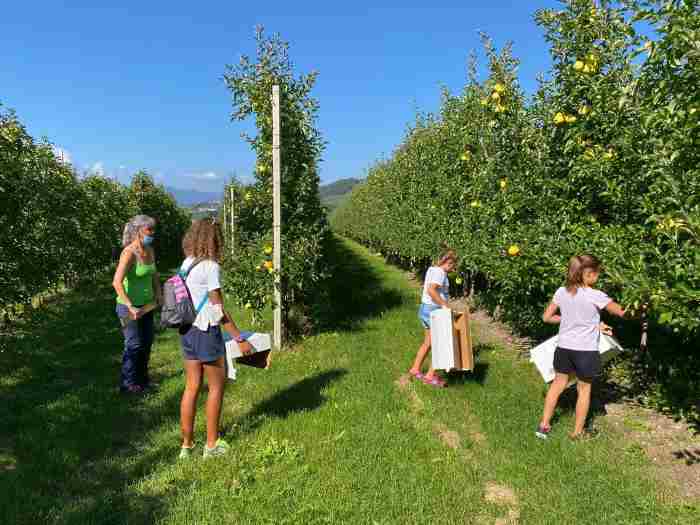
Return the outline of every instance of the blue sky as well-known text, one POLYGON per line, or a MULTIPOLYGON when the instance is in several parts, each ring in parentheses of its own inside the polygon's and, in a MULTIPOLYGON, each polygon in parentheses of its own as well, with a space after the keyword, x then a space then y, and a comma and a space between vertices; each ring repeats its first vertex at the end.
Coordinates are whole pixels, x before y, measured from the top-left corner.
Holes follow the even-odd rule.
POLYGON ((35 137, 45 136, 62 149, 79 170, 94 169, 126 181, 135 170, 145 168, 167 186, 215 191, 232 172, 244 177, 252 173, 253 156, 240 134, 247 126, 230 122, 230 98, 222 79, 226 64, 236 64, 241 54, 254 54, 254 25, 263 24, 268 32, 279 32, 291 45, 290 53, 299 71, 320 71, 315 93, 321 104, 319 125, 328 144, 321 172, 323 182, 362 174, 374 160, 393 151, 418 108, 429 111, 438 108, 440 84, 456 91, 464 85, 468 51, 480 48, 478 31, 488 32, 499 46, 513 39, 515 55, 521 60, 520 77, 526 91, 535 90, 537 73, 548 71, 550 58, 540 30, 533 22, 534 9, 561 5, 554 0, 465 2, 392 2, 176 2, 124 0, 120 2, 8 2, 0 22, 0 104, 13 109, 35 137))

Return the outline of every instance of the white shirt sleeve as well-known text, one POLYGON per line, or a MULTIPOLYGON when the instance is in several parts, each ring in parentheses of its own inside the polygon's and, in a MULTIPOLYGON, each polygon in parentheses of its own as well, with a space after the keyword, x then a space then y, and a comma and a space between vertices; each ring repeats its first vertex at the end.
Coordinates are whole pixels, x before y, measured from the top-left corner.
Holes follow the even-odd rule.
POLYGON ((212 262, 208 270, 207 275, 207 291, 210 292, 221 288, 220 277, 220 266, 217 262, 212 262))
POLYGON ((612 303, 612 299, 605 293, 601 291, 597 290, 592 290, 592 295, 593 301, 596 307, 600 310, 606 308, 608 304, 612 303))
POLYGON ((431 284, 436 284, 441 287, 444 285, 445 277, 445 272, 441 269, 437 267, 431 267, 428 271, 426 275, 426 283, 431 284))
POLYGON ((558 306, 561 306, 561 301, 562 293, 566 293, 566 289, 562 287, 560 287, 555 293, 553 297, 552 302, 558 306))

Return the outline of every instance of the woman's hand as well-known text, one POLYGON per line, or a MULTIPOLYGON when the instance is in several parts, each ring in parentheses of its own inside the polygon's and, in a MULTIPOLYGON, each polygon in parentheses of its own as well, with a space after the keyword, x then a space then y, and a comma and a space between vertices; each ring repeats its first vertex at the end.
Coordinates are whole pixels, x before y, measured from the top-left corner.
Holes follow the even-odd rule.
POLYGON ((127 307, 129 308, 128 309, 130 314, 134 320, 137 320, 141 315, 141 309, 137 308, 132 305, 127 307))
POLYGON ((613 334, 613 330, 610 326, 603 322, 601 322, 599 326, 599 329, 601 333, 605 335, 612 336, 613 334))
POLYGON ((247 341, 243 341, 244 342, 237 343, 239 348, 239 349, 243 355, 249 355, 249 354, 253 353, 253 348, 251 344, 247 341))

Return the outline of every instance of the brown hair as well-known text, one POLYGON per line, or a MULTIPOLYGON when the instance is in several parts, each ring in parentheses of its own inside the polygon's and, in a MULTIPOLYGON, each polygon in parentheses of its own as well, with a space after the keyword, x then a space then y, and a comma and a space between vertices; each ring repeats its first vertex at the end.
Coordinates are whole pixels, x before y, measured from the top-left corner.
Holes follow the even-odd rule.
POLYGON ((458 257, 455 251, 448 248, 444 247, 440 254, 435 265, 440 266, 450 260, 456 264, 458 257))
POLYGON ((220 261, 223 250, 223 244, 221 230, 219 224, 211 219, 203 219, 193 221, 191 226, 183 238, 182 243, 183 253, 188 257, 202 258, 216 261, 220 261))
POLYGON ((570 259, 568 267, 566 283, 566 288, 571 294, 575 295, 578 288, 584 286, 583 274, 586 269, 590 269, 597 272, 600 271, 601 263, 595 256, 584 254, 585 255, 575 256, 570 259))

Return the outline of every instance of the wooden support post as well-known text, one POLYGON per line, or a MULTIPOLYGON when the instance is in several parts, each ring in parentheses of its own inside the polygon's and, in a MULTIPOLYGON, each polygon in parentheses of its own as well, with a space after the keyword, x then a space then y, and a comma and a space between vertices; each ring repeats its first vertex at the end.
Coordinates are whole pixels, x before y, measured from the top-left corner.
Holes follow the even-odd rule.
POLYGON ((280 271, 281 273, 281 169, 280 146, 280 97, 279 86, 275 85, 272 89, 273 131, 273 145, 272 149, 273 171, 273 267, 275 271, 275 289, 274 298, 275 304, 274 315, 273 346, 279 350, 282 345, 282 304, 280 271))
POLYGON ((223 196, 222 203, 222 211, 223 229, 224 243, 228 242, 227 241, 228 226, 227 223, 227 208, 226 199, 227 195, 226 186, 224 186, 223 196))
POLYGON ((235 238, 236 228, 235 205, 235 194, 233 184, 229 188, 229 194, 230 230, 231 256, 235 254, 235 238))

